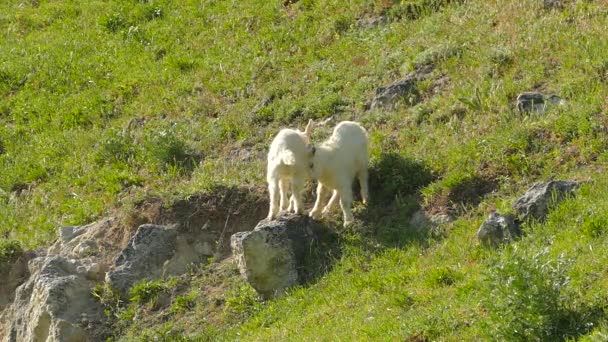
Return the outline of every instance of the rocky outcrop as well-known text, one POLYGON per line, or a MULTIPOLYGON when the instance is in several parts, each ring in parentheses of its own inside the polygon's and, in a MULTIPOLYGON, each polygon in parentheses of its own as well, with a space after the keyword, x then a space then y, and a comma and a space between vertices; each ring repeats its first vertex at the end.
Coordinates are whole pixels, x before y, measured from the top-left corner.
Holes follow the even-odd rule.
POLYGON ((502 215, 496 212, 490 214, 482 224, 477 232, 477 237, 482 244, 495 247, 501 244, 510 242, 521 236, 521 230, 519 224, 512 215, 502 215))
POLYGON ((559 96, 555 95, 545 95, 539 92, 527 92, 520 94, 517 98, 517 108, 520 113, 533 113, 541 114, 545 112, 549 106, 555 105, 559 105, 563 104, 563 100, 559 96))
POLYGON ((131 287, 137 280, 146 279, 152 279, 160 277, 163 272, 163 266, 175 253, 176 240, 177 234, 176 230, 163 226, 148 224, 140 226, 135 234, 130 240, 128 245, 116 259, 111 271, 106 274, 105 279, 108 284, 125 296, 131 287))
POLYGON ((6 322, 4 328, 4 341, 93 341, 103 338, 104 315, 102 307, 91 295, 91 290, 98 279, 98 268, 89 260, 75 260, 60 256, 46 256, 32 259, 28 265, 31 275, 29 279, 17 289, 14 301, 3 314, 2 321, 6 322))
POLYGON ((124 250, 117 256, 105 277, 106 282, 113 288, 117 290, 126 298, 129 290, 136 281, 157 279, 166 276, 183 274, 187 272, 189 265, 198 264, 215 253, 215 247, 212 240, 202 238, 206 233, 204 229, 200 230, 198 234, 182 232, 175 227, 148 224, 144 224, 139 227, 124 250))
POLYGON ((298 284, 303 276, 300 272, 311 245, 317 238, 317 233, 320 228, 313 220, 306 216, 288 215, 272 221, 262 220, 253 231, 235 233, 231 238, 231 248, 240 272, 258 293, 267 298, 283 294, 288 288, 298 284))
POLYGON ((581 183, 577 181, 567 180, 559 180, 557 181, 553 181, 537 183, 527 190, 525 194, 516 201, 513 206, 519 217, 523 220, 530 218, 541 220, 545 218, 548 213, 551 206, 563 199, 566 195, 570 194, 579 187, 581 183))

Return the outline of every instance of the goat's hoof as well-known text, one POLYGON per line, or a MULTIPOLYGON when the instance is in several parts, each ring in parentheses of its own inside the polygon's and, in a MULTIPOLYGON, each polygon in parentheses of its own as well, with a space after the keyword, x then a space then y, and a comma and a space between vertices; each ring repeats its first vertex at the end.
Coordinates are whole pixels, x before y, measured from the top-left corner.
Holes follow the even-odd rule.
POLYGON ((309 215, 312 219, 317 220, 321 219, 320 218, 320 216, 318 212, 310 212, 309 215))

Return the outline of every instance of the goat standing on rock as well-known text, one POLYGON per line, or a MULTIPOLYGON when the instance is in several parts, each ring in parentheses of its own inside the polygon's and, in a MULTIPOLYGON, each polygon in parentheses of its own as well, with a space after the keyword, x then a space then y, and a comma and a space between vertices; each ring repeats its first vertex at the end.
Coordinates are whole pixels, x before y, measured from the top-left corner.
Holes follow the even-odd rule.
POLYGON ((293 210, 300 215, 303 211, 303 203, 302 194, 304 183, 310 176, 310 162, 313 152, 313 148, 310 141, 314 121, 310 120, 304 132, 292 129, 282 129, 273 140, 271 144, 268 156, 267 175, 267 179, 270 197, 270 207, 268 217, 269 220, 276 218, 279 212, 285 210, 288 200, 288 193, 291 182, 292 194, 287 211, 293 210))
POLYGON ((318 181, 316 202, 310 213, 311 218, 318 219, 320 215, 328 213, 339 198, 344 217, 344 226, 349 225, 353 220, 351 209, 353 199, 352 188, 353 182, 356 176, 359 181, 363 203, 368 203, 368 164, 369 160, 368 147, 368 138, 366 130, 357 122, 343 121, 335 127, 331 137, 319 145, 313 151, 312 164, 312 177, 318 181), (331 190, 333 190, 332 197, 321 212, 321 205, 331 190))

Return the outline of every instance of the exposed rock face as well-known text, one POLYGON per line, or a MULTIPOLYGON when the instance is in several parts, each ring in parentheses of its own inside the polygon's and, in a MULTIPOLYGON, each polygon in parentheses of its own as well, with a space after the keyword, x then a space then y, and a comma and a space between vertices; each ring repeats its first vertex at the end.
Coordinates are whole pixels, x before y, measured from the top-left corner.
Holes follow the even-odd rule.
POLYGON ((3 314, 2 321, 6 322, 4 341, 93 341, 102 337, 103 333, 99 330, 103 325, 104 315, 102 307, 91 295, 91 290, 94 286, 96 278, 95 266, 89 260, 74 260, 59 256, 33 258, 29 263, 30 278, 16 290, 14 302, 3 314))
POLYGON ((301 277, 299 270, 312 243, 316 238, 317 224, 311 219, 306 216, 288 215, 273 221, 262 220, 253 231, 236 233, 231 238, 231 246, 235 260, 241 273, 258 292, 265 297, 271 297, 284 293, 287 288, 298 284, 301 277))
POLYGON ((522 220, 524 220, 530 217, 540 220, 544 219, 548 213, 550 206, 563 199, 568 194, 570 194, 579 187, 581 183, 577 181, 567 180, 565 181, 562 180, 558 181, 553 181, 537 183, 527 190, 525 194, 516 201, 513 207, 522 220))
POLYGON ((549 105, 559 105, 563 103, 563 100, 559 96, 555 95, 551 95, 547 96, 539 92, 526 92, 521 94, 517 98, 517 108, 520 113, 529 113, 534 112, 540 114, 544 113, 549 105))
POLYGON ((163 271, 163 264, 174 256, 177 237, 177 231, 163 226, 147 224, 140 226, 135 234, 131 239, 128 245, 116 259, 112 270, 107 273, 105 279, 112 287, 118 290, 125 296, 131 287, 137 280, 144 279, 159 278, 163 271))
POLYGON ((482 244, 495 247, 503 243, 507 243, 512 241, 519 237, 522 233, 519 225, 511 215, 505 216, 495 212, 490 214, 482 224, 477 232, 477 237, 482 244))

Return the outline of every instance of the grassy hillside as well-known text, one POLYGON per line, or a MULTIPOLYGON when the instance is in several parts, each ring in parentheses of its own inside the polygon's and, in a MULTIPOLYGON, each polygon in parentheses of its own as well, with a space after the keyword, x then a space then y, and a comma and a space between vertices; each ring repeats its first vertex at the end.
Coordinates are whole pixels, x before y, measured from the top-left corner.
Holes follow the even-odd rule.
MULTIPOLYGON (((327 256, 317 279, 278 300, 262 301, 230 271, 222 271, 220 304, 214 309, 204 282, 217 280, 207 267, 183 285, 180 307, 162 319, 136 305, 122 309, 116 338, 135 339, 145 334, 250 340, 470 340, 474 339, 555 340, 585 336, 590 340, 606 340, 607 266, 608 181, 604 175, 608 156, 608 42, 606 38, 608 7, 607 1, 564 1, 562 6, 547 8, 541 0, 477 1, 418 0, 288 1, 33 1, 6 0, 0 6, 0 246, 14 239, 27 248, 42 246, 56 237, 56 226, 85 224, 105 215, 131 211, 136 202, 154 195, 168 202, 223 185, 264 185, 264 154, 272 136, 283 126, 303 126, 310 117, 359 120, 370 132, 374 191, 369 208, 356 207, 357 226, 341 230, 338 215, 327 223, 340 232, 334 253, 327 256), (535 182, 552 178, 571 178, 592 181, 553 210, 545 222, 526 222, 522 240, 494 251, 479 246, 474 236, 479 224, 494 209, 510 213, 512 202, 535 182), (368 109, 378 87, 390 85, 421 66, 434 66, 430 77, 417 83, 417 91, 391 108, 368 109), (520 114, 514 105, 518 93, 534 90, 562 97, 564 105, 549 107, 545 113, 520 114), (408 219, 419 207, 455 218, 432 232, 418 234, 408 219)), ((328 135, 332 127, 320 127, 314 135, 317 142, 328 135)))

